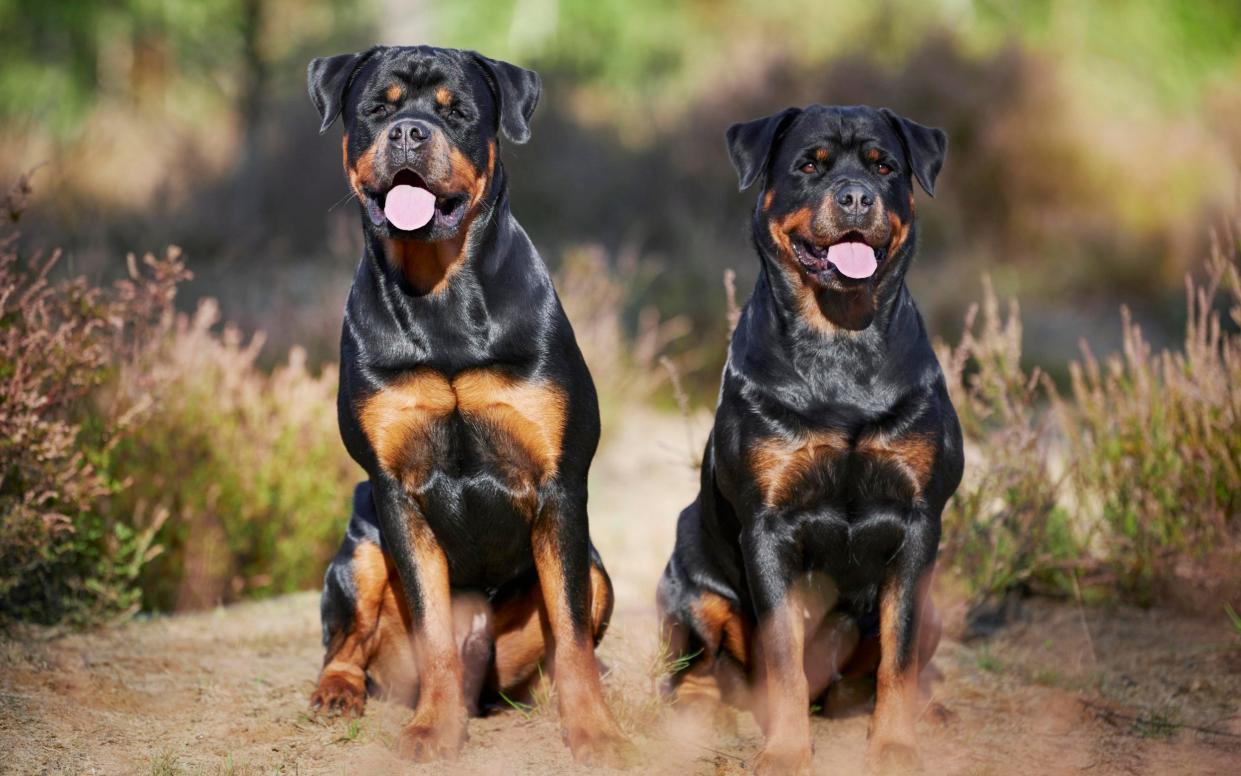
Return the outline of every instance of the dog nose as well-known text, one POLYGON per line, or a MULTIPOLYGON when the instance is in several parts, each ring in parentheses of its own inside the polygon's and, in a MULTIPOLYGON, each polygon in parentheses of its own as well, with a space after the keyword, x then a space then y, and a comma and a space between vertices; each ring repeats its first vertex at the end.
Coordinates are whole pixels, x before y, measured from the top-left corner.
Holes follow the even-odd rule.
POLYGON ((389 129, 388 136, 390 142, 408 151, 417 148, 428 140, 432 133, 432 127, 430 123, 424 120, 404 119, 394 123, 389 129))
POLYGON ((836 193, 836 202, 845 213, 851 215, 861 215, 867 213, 873 205, 875 200, 873 192, 859 184, 847 184, 836 193))

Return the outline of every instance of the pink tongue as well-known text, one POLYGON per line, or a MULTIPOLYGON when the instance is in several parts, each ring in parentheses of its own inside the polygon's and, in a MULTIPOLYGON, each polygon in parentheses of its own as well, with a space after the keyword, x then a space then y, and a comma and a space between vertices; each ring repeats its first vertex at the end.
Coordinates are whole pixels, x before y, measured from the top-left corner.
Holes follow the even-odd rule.
POLYGON ((855 279, 869 278, 875 271, 877 266, 874 250, 866 244, 859 242, 846 242, 829 246, 827 258, 845 276, 855 279))
POLYGON ((428 223, 433 218, 435 207, 435 196, 426 189, 403 184, 393 187, 388 193, 385 200, 384 213, 388 220, 400 230, 409 231, 417 229, 428 223))

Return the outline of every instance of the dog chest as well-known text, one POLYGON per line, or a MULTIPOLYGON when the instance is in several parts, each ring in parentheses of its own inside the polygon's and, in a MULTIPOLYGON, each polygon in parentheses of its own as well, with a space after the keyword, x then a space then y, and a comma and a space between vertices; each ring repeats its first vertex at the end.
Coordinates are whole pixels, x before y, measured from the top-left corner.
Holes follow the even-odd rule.
POLYGON ((920 498, 930 478, 937 452, 935 436, 918 432, 895 436, 872 434, 852 438, 839 430, 823 430, 801 434, 794 438, 772 437, 754 442, 749 449, 748 466, 762 504, 769 509, 807 508, 820 504, 826 499, 841 500, 842 506, 874 501, 914 504, 920 498))
POLYGON ((523 490, 536 487, 555 476, 561 449, 566 415, 566 397, 560 388, 546 381, 515 379, 494 370, 478 369, 460 372, 450 377, 427 368, 413 371, 360 401, 357 410, 359 424, 381 467, 409 487, 420 487, 434 471, 458 472, 469 469, 488 468, 523 490))

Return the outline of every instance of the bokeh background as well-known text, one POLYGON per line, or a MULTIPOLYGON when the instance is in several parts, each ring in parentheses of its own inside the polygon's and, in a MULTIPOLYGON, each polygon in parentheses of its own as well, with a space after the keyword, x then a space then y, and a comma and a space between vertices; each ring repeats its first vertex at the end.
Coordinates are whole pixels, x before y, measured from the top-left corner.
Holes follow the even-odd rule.
MULTIPOLYGON (((951 148, 934 200, 921 198, 920 254, 908 278, 941 352, 971 446, 970 477, 948 512, 944 553, 979 598, 1032 590, 1068 595, 1080 576, 1103 596, 1152 603, 1172 589, 1201 592, 1194 609, 1241 601, 1241 517, 1241 290, 1235 280, 1241 137, 1241 5, 1232 0, 1114 2, 948 0, 863 3, 623 0, 363 0, 117 0, 113 2, 0 0, 0 182, 25 181, 8 200, 21 237, 0 239, 0 434, 11 442, 0 450, 0 604, 41 621, 148 610, 180 610, 315 587, 338 541, 358 469, 342 452, 333 410, 341 310, 361 248, 358 211, 340 168, 338 125, 322 136, 304 81, 309 59, 385 43, 428 43, 476 49, 540 71, 546 85, 529 144, 504 146, 515 212, 552 268, 603 399, 605 446, 628 424, 688 421, 678 463, 691 485, 723 363, 732 305, 744 302, 759 267, 747 234, 754 192, 739 193, 722 141, 726 126, 800 103, 870 103, 947 130, 951 148), (126 258, 179 245, 181 257, 145 264, 126 258), (1186 305, 1187 272, 1211 292, 1186 305), (1020 299, 1021 314, 1007 317, 995 299, 1020 299), (46 276, 40 258, 64 251, 46 276)), ((622 504, 597 509, 593 530, 625 535, 622 504)), ((617 485, 597 475, 591 492, 617 485)))
MULTIPOLYGON (((673 722, 674 707, 651 692, 685 661, 657 641, 653 597, 682 506, 693 498, 730 326, 758 271, 747 228, 755 191, 739 193, 722 141, 727 125, 809 102, 876 104, 949 132, 951 149, 934 198, 920 197, 920 253, 907 279, 927 320, 965 436, 966 477, 945 510, 934 596, 946 626, 920 728, 930 773, 1005 773, 1021 762, 1101 773, 1234 773, 1241 748, 1241 127, 1241 4, 1234 0, 883 0, 866 4, 796 0, 58 0, 0 1, 0 748, 14 772, 221 773, 410 772, 393 748, 409 710, 373 697, 364 720, 312 720, 305 709, 321 656, 316 592, 341 539, 359 469, 340 444, 335 409, 341 310, 361 248, 357 211, 340 168, 338 125, 323 136, 304 84, 309 59, 387 42, 472 48, 540 71, 546 86, 528 145, 503 147, 515 212, 548 263, 599 391, 604 433, 590 473, 590 531, 617 588, 614 618, 602 648, 609 704, 651 773, 746 773, 763 740, 747 716, 700 739, 673 722)), ((507 712, 473 721, 462 772, 574 773, 544 686, 507 712)), ((818 769, 863 770, 868 718, 813 720, 818 769)))
POLYGON ((48 245, 64 246, 71 267, 101 278, 120 269, 125 252, 181 245, 196 278, 179 299, 188 310, 202 294, 218 297, 224 318, 268 334, 267 360, 300 343, 317 363, 335 354, 340 306, 360 247, 356 213, 339 167, 338 126, 321 138, 303 81, 308 59, 382 43, 427 43, 476 49, 539 70, 547 84, 529 145, 506 147, 515 212, 553 268, 582 247, 600 251, 609 263, 636 262, 624 306, 631 332, 646 307, 693 323, 671 351, 689 354, 687 384, 712 393, 726 329, 722 272, 735 268, 743 297, 758 268, 746 235, 752 192, 739 194, 721 139, 727 124, 810 102, 879 104, 947 131, 952 142, 937 199, 922 206, 921 252, 910 281, 934 331, 951 334, 987 271, 1001 296, 1018 295, 1023 303, 1029 360, 1062 364, 1085 336, 1105 351, 1119 345, 1116 306, 1127 303, 1157 342, 1175 336, 1184 320, 1182 276, 1205 256, 1209 229, 1236 205, 1241 147, 1241 6, 1230 0, 1077 3, 1061 0, 842 3, 523 0, 428 2, 309 0, 124 0, 112 3, 6 0, 0 4, 0 178, 9 181, 38 163, 30 230, 48 245))

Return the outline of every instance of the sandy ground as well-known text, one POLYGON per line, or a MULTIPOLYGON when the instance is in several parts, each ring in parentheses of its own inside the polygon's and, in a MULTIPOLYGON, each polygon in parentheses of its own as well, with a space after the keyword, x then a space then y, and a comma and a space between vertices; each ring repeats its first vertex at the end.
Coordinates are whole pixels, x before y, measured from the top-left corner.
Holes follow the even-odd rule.
MULTIPOLYGON (((0 642, 0 773, 250 773, 339 774, 372 773, 579 773, 560 741, 554 702, 470 721, 470 739, 458 763, 416 767, 399 761, 390 748, 409 711, 372 698, 363 720, 317 720, 306 713, 320 661, 316 593, 307 593, 198 614, 160 618, 68 637, 31 632, 24 641, 0 642)), ((1050 773, 1241 773, 1241 641, 1225 620, 1199 621, 1157 611, 1090 609, 1027 601, 1008 626, 984 641, 961 642, 964 604, 943 584, 937 595, 949 632, 937 655, 919 731, 927 774, 1050 773)), ((672 542, 676 513, 697 488, 681 420, 637 411, 613 427, 594 469, 591 531, 616 584, 618 606, 601 654, 610 669, 605 681, 614 710, 637 744, 638 758, 629 774, 734 774, 748 772, 762 741, 749 715, 728 714, 716 729, 689 729, 651 694, 658 666, 653 599, 655 583, 672 542)), ((814 719, 817 772, 862 773, 867 718, 814 719)))

